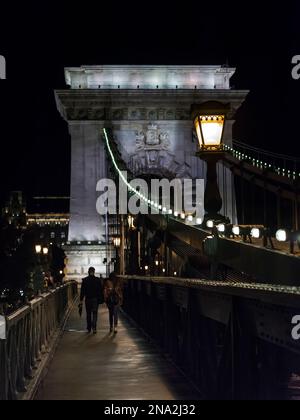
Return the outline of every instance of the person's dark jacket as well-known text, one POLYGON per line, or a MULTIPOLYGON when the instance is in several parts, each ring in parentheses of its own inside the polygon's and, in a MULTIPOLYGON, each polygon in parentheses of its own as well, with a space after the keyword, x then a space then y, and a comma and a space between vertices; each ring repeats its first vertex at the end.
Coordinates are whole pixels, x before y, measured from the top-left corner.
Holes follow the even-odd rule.
POLYGON ((88 300, 93 299, 97 299, 99 304, 102 304, 104 300, 103 295, 103 287, 101 279, 94 276, 89 276, 85 278, 84 278, 82 282, 80 299, 82 302, 84 298, 88 300))

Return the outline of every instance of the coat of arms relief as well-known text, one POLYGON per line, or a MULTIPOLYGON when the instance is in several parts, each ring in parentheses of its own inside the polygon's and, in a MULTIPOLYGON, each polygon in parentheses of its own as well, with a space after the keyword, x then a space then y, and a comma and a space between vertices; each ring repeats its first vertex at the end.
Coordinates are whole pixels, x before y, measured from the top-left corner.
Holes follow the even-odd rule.
POLYGON ((170 146, 169 138, 169 134, 167 131, 163 131, 159 130, 157 125, 151 124, 146 132, 142 131, 136 131, 136 151, 143 150, 157 150, 155 151, 164 150, 168 150, 170 146))
POLYGON ((175 155, 171 150, 170 132, 163 130, 156 124, 152 123, 143 129, 135 131, 136 144, 135 153, 130 158, 130 168, 135 176, 152 175, 156 175, 157 177, 176 178, 183 178, 189 175, 189 169, 185 162, 179 162, 175 155))
POLYGON ((130 166, 132 171, 136 176, 141 175, 148 175, 146 174, 161 176, 171 177, 176 177, 180 176, 179 169, 180 164, 176 161, 176 157, 170 150, 171 144, 168 131, 161 130, 158 125, 152 123, 144 130, 139 130, 135 132, 136 140, 136 147, 135 154, 130 159, 130 166))

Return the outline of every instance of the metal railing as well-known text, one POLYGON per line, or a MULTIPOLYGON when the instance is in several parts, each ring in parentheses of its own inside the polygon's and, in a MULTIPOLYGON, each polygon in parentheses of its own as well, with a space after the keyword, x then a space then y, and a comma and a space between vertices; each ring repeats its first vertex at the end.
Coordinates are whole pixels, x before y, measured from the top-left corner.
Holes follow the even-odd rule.
POLYGON ((232 155, 240 160, 249 162, 254 166, 264 170, 268 170, 273 172, 280 176, 287 177, 294 180, 299 178, 300 174, 300 158, 295 157, 276 153, 262 149, 234 140, 233 143, 233 147, 225 146, 225 150, 233 154, 232 155))
POLYGON ((51 347, 53 337, 55 333, 59 328, 69 309, 77 296, 77 282, 70 282, 48 293, 44 294, 32 301, 27 305, 21 308, 16 312, 5 318, 5 333, 0 342, 0 400, 14 400, 21 399, 26 392, 31 380, 35 378, 35 373, 44 355, 51 347))
POLYGON ((300 341, 293 340, 291 333, 293 327, 291 323, 293 316, 299 312, 300 302, 300 289, 262 284, 238 284, 225 282, 178 278, 141 276, 121 276, 124 282, 124 310, 136 323, 185 374, 189 378, 194 382, 206 399, 291 399, 297 391, 291 385, 292 378, 296 375, 300 376, 300 341))

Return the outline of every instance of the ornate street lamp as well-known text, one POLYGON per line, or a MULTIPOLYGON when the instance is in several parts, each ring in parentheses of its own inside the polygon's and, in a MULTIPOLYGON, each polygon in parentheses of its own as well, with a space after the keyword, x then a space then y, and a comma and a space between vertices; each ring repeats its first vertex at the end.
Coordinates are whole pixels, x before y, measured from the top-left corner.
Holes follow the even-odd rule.
POLYGON ((200 151, 217 151, 223 150, 223 146, 222 141, 223 136, 225 119, 225 115, 221 114, 221 115, 216 114, 212 115, 200 115, 202 114, 196 116, 195 123, 195 127, 200 147, 200 151))
POLYGON ((225 105, 217 102, 207 102, 202 105, 192 105, 192 115, 199 143, 199 149, 197 156, 207 163, 207 182, 205 191, 204 204, 206 214, 204 218, 203 225, 205 227, 208 220, 219 222, 223 222, 230 223, 229 219, 219 213, 222 207, 222 200, 217 181, 217 162, 223 159, 224 155, 223 142, 223 138, 226 116, 229 110, 229 105, 225 105))

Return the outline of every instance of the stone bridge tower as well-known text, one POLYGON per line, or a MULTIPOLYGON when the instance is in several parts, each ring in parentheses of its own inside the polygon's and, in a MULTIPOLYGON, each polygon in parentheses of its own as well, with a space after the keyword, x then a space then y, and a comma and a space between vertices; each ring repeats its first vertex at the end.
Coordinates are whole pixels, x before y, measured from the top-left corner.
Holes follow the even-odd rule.
MULTIPOLYGON (((185 178, 205 178, 206 173, 204 165, 195 155, 197 147, 193 132, 193 123, 191 117, 191 104, 214 100, 231 105, 231 111, 225 127, 224 140, 226 144, 232 145, 232 129, 235 114, 249 92, 230 89, 230 80, 236 69, 219 66, 86 66, 78 68, 65 68, 65 76, 68 89, 55 91, 58 111, 68 123, 72 146, 70 219, 69 236, 66 251, 68 258, 68 278, 73 279, 80 279, 86 274, 88 266, 94 265, 99 273, 106 274, 106 267, 103 261, 111 257, 113 250, 108 243, 107 228, 107 221, 98 215, 96 208, 97 195, 96 188, 97 181, 108 176, 108 162, 101 131, 109 122, 123 158, 135 175, 144 175, 171 176, 185 178)), ((223 197, 223 213, 235 221, 236 215, 232 173, 219 164, 219 180, 220 190, 223 197)))

